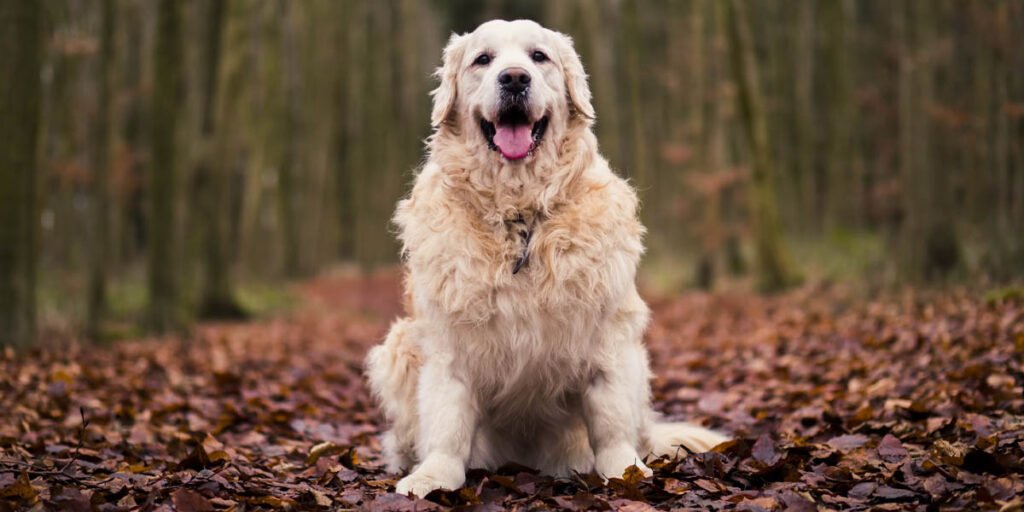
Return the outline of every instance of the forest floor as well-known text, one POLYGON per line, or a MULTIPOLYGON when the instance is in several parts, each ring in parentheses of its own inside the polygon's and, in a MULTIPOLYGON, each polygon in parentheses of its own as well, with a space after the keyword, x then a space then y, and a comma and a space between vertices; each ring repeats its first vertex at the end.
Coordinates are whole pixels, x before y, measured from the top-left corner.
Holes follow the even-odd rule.
POLYGON ((804 289, 778 296, 688 294, 650 300, 655 316, 647 337, 655 373, 654 394, 657 408, 672 418, 684 418, 733 433, 737 438, 705 454, 681 454, 677 460, 649 460, 655 477, 613 479, 605 485, 593 475, 554 480, 522 467, 506 467, 494 473, 471 471, 465 488, 416 500, 392 493, 396 476, 383 471, 378 437, 380 422, 361 378, 362 357, 400 311, 397 276, 385 273, 367 279, 327 275, 296 287, 302 304, 281 317, 243 324, 205 324, 183 338, 135 340, 104 346, 75 345, 0 356, 0 510, 221 510, 354 508, 376 510, 544 508, 577 510, 674 508, 747 510, 910 509, 933 510, 1022 510, 1024 490, 1024 298, 1012 292, 985 297, 967 292, 897 296, 869 302, 837 289, 804 289))

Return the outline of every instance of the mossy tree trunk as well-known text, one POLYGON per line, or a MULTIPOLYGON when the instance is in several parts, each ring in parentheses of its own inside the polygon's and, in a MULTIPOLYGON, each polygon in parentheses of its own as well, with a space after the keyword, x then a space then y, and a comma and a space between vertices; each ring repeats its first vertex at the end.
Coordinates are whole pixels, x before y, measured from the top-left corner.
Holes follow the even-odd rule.
POLYGON ((617 171, 621 171, 625 163, 622 118, 618 104, 621 92, 621 86, 618 80, 616 49, 617 43, 615 31, 609 29, 609 19, 616 20, 618 13, 612 4, 604 2, 592 2, 577 6, 583 21, 580 34, 572 34, 576 40, 577 49, 581 49, 584 35, 590 39, 590 52, 593 57, 583 60, 591 77, 591 83, 598 86, 594 87, 594 101, 598 118, 595 128, 601 144, 602 152, 617 171))
MULTIPOLYGON (((643 89, 642 76, 644 48, 642 30, 639 19, 640 2, 630 1, 621 4, 623 30, 625 37, 624 60, 623 65, 626 76, 626 101, 632 114, 630 115, 631 125, 628 129, 631 135, 629 167, 625 171, 642 193, 652 187, 652 171, 648 151, 648 138, 647 127, 643 113, 643 89)), ((645 225, 650 225, 652 208, 644 206, 641 210, 641 216, 645 225)))
POLYGON ((107 312, 107 277, 111 243, 111 200, 109 171, 111 148, 112 91, 115 27, 117 16, 115 0, 102 0, 101 5, 100 45, 96 68, 97 82, 97 114, 93 136, 93 224, 90 279, 87 306, 86 335, 95 341, 101 337, 102 325, 107 312))
POLYGON ((300 34, 298 6, 285 1, 282 5, 281 22, 283 26, 281 40, 281 61, 280 66, 283 95, 282 116, 278 121, 281 125, 282 144, 278 169, 278 203, 280 222, 284 242, 283 262, 285 275, 292 278, 302 276, 300 253, 299 208, 296 202, 297 177, 301 163, 298 145, 301 139, 303 128, 300 115, 300 96, 302 89, 300 67, 299 38, 300 34))
POLYGON ((805 231, 816 230, 821 227, 821 202, 818 198, 818 189, 819 173, 814 160, 816 138, 814 93, 815 71, 815 45, 814 36, 817 31, 815 27, 815 0, 798 0, 797 29, 794 35, 794 66, 795 78, 793 86, 794 129, 794 178, 797 182, 795 200, 798 204, 798 210, 803 213, 799 227, 805 231))
POLYGON ((851 140, 855 124, 850 83, 850 71, 852 60, 848 47, 849 19, 852 15, 852 8, 846 0, 832 0, 821 3, 824 33, 826 58, 825 74, 826 84, 824 88, 829 115, 825 127, 826 135, 825 151, 827 162, 825 176, 828 210, 825 216, 826 226, 830 229, 859 227, 856 207, 857 177, 853 160, 851 140))
POLYGON ((0 128, 0 345, 27 346, 35 339, 36 274, 37 245, 36 182, 41 96, 41 71, 43 51, 43 3, 34 1, 0 2, 0 78, 0 128))
POLYGON ((738 87, 738 99, 742 125, 748 139, 752 155, 750 202, 750 212, 752 216, 758 272, 758 286, 765 291, 777 291, 793 284, 798 280, 792 268, 782 236, 776 203, 775 170, 757 67, 757 60, 746 18, 737 0, 728 0, 723 3, 730 52, 730 59, 738 87))
POLYGON ((203 202, 206 213, 203 264, 204 279, 199 311, 200 318, 240 319, 247 316, 235 297, 232 282, 228 247, 231 198, 229 180, 235 160, 232 131, 227 123, 234 119, 241 96, 242 64, 241 46, 245 41, 241 33, 239 3, 226 0, 206 0, 204 17, 207 25, 204 39, 200 137, 202 146, 196 172, 202 184, 203 202), (225 18, 230 9, 228 50, 224 51, 225 18))
POLYGON ((154 59, 154 71, 151 122, 150 178, 149 183, 150 207, 148 223, 148 287, 149 291, 148 326, 153 332, 162 333, 180 326, 176 266, 178 248, 176 243, 175 222, 177 146, 176 141, 177 119, 180 106, 182 66, 181 16, 179 3, 175 0, 160 0, 158 7, 157 30, 154 59))
POLYGON ((333 29, 332 38, 335 54, 338 64, 332 68, 331 73, 334 112, 332 129, 334 137, 332 144, 332 152, 334 167, 335 187, 339 232, 337 256, 343 260, 352 260, 355 256, 356 236, 356 211, 354 207, 355 196, 353 188, 353 169, 347 164, 352 145, 352 135, 348 122, 349 116, 341 113, 347 113, 353 106, 349 103, 350 93, 349 67, 344 65, 348 60, 351 16, 352 8, 347 2, 332 2, 331 7, 332 16, 343 21, 333 29))
MULTIPOLYGON (((712 141, 717 122, 717 102, 711 100, 712 95, 718 85, 705 62, 705 55, 713 49, 713 39, 714 20, 710 19, 711 9, 708 0, 697 0, 693 4, 690 14, 690 30, 693 71, 691 78, 692 89, 689 93, 695 98, 691 120, 693 124, 692 133, 697 139, 696 166, 698 172, 710 177, 713 173, 721 171, 718 159, 712 141)), ((721 231, 719 211, 721 194, 717 191, 701 195, 703 213, 702 218, 702 235, 699 240, 698 256, 694 272, 694 284, 701 289, 708 290, 713 289, 716 277, 715 257, 720 245, 715 242, 721 231)))
POLYGON ((941 174, 935 172, 933 143, 934 131, 929 115, 935 96, 934 36, 932 32, 933 8, 912 2, 897 4, 896 27, 901 43, 899 49, 899 154, 905 217, 900 235, 901 247, 900 253, 902 275, 910 282, 923 282, 943 279, 960 264, 960 247, 941 174))

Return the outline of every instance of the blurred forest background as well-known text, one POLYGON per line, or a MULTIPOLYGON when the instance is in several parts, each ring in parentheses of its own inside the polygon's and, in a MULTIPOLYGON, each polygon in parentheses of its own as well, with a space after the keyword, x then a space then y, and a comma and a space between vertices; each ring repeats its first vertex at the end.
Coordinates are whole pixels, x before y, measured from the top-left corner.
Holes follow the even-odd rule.
POLYGON ((1016 0, 862 0, 650 0, 430 0, 47 0, 0 3, 0 344, 29 344, 41 325, 101 338, 175 329, 201 317, 240 317, 285 303, 281 283, 351 261, 364 271, 396 263, 397 251, 388 219, 423 156, 433 72, 450 31, 465 32, 491 17, 530 18, 573 36, 592 80, 602 152, 640 191, 650 240, 644 278, 667 291, 739 284, 774 291, 799 282, 856 281, 879 287, 955 282, 1006 283, 1024 276, 1024 3, 1016 0))

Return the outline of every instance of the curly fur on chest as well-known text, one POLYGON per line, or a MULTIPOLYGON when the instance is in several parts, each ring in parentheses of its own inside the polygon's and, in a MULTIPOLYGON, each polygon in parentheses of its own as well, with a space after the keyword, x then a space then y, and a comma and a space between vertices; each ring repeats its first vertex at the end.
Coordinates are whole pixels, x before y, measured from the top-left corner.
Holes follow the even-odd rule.
POLYGON ((395 217, 409 273, 408 283, 417 313, 443 314, 455 324, 483 324, 494 318, 532 317, 545 312, 592 310, 597 314, 633 284, 634 271, 641 255, 643 228, 635 219, 636 197, 632 189, 612 173, 602 159, 589 158, 560 169, 557 175, 535 176, 521 170, 517 180, 483 179, 476 174, 444 160, 443 152, 425 166, 410 197, 399 204, 395 217), (521 272, 512 272, 524 252, 530 256, 521 272), (529 238, 524 250, 524 234, 517 222, 520 218, 528 226, 529 238), (558 193, 545 193, 552 186, 558 193))

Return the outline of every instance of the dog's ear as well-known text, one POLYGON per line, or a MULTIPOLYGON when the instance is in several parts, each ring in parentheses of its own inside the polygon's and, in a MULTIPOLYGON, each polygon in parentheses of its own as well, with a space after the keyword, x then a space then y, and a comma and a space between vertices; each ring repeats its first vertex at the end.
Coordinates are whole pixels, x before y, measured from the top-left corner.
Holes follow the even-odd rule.
POLYGON ((457 80, 458 70, 463 58, 468 35, 453 34, 443 52, 443 62, 441 67, 436 70, 435 75, 440 81, 439 86, 431 92, 433 99, 433 108, 431 116, 431 126, 438 127, 447 120, 454 106, 457 93, 457 80))
POLYGON ((556 32, 556 43, 558 54, 563 70, 568 96, 575 113, 589 119, 595 118, 591 92, 587 82, 587 76, 580 59, 574 48, 572 39, 567 35, 556 32))

